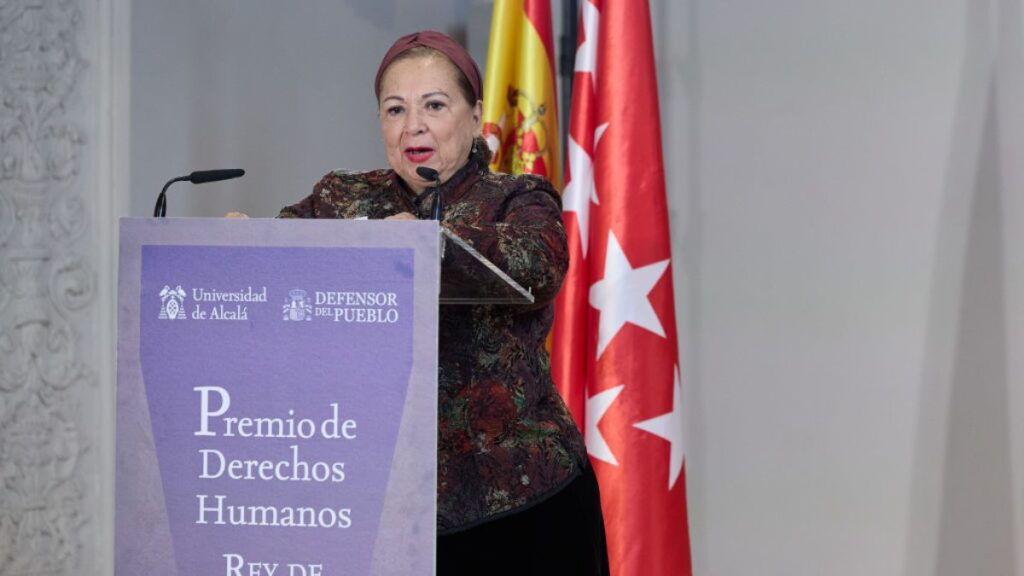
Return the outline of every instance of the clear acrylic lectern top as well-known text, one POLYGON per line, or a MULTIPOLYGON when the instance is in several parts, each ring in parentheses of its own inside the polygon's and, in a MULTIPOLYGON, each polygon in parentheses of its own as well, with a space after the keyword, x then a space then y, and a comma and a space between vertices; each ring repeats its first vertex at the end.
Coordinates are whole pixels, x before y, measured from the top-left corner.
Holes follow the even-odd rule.
POLYGON ((446 260, 452 260, 453 267, 442 264, 440 305, 472 305, 487 304, 526 305, 533 304, 535 299, 530 290, 522 286, 482 255, 464 240, 441 226, 442 257, 446 260))

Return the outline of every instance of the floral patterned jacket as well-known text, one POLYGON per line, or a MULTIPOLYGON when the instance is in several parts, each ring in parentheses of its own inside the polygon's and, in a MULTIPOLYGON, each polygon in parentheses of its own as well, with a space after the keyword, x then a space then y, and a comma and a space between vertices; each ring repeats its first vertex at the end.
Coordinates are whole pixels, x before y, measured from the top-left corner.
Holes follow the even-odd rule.
MULTIPOLYGON (((440 315, 439 384, 438 529, 440 534, 456 532, 527 507, 542 500, 574 479, 583 468, 586 455, 582 437, 552 382, 545 341, 553 319, 553 302, 569 263, 559 197, 546 180, 532 176, 515 176, 489 172, 487 144, 478 138, 467 165, 440 187, 444 206, 443 225, 468 242, 521 285, 531 288, 537 302, 532 306, 441 306, 440 315)), ((282 210, 279 217, 316 218, 383 218, 403 211, 428 219, 435 192, 431 187, 417 198, 391 169, 357 173, 335 171, 323 177, 309 197, 282 210)), ((456 259, 446 257, 442 271, 447 281, 474 282, 473 273, 456 259)))

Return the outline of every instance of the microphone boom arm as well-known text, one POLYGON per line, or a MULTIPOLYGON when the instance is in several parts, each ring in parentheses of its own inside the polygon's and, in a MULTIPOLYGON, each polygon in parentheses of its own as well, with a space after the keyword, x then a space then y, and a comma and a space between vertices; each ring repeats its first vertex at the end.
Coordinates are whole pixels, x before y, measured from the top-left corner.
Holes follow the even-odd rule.
POLYGON ((153 217, 162 218, 166 216, 166 192, 170 185, 176 182, 181 181, 189 180, 189 176, 183 176, 172 179, 166 183, 158 196, 154 209, 153 217))
POLYGON ((178 177, 171 180, 166 183, 158 196, 154 209, 154 217, 161 218, 165 217, 166 213, 166 192, 170 185, 175 182, 184 181, 189 181, 195 184, 225 180, 240 177, 244 175, 244 170, 240 169, 222 169, 220 170, 194 171, 190 175, 178 177))

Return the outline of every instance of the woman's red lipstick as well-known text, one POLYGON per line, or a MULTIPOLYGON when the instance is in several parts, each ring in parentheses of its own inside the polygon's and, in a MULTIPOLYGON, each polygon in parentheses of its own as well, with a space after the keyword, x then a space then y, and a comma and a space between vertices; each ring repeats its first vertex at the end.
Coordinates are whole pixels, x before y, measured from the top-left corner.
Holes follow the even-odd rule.
POLYGON ((404 154, 407 160, 413 163, 420 164, 427 161, 433 156, 434 152, 433 148, 419 147, 409 147, 404 150, 404 154))

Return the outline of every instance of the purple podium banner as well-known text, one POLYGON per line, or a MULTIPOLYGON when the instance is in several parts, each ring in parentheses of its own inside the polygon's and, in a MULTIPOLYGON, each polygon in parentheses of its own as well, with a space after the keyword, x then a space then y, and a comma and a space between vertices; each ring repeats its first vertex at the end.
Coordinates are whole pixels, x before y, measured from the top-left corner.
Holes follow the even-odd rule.
POLYGON ((377 574, 433 574, 435 549, 437 316, 439 287, 437 224, 431 222, 181 219, 123 219, 120 226, 119 329, 115 572, 120 575, 257 576, 323 576, 377 574))

